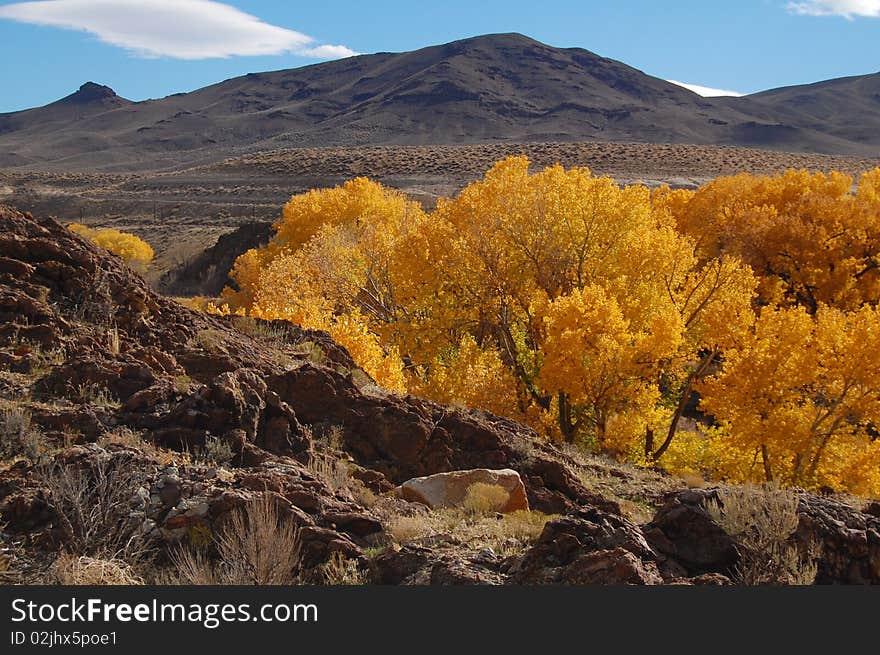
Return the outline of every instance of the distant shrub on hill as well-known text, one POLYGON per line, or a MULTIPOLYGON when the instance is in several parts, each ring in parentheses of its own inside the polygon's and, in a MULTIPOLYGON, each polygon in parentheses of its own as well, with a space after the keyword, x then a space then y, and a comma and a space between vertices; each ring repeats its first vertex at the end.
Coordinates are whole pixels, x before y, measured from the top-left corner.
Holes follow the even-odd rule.
POLYGON ((154 250, 147 242, 132 234, 112 229, 93 229, 79 223, 73 223, 67 226, 72 231, 113 253, 122 258, 130 267, 139 272, 145 273, 154 257, 154 250))

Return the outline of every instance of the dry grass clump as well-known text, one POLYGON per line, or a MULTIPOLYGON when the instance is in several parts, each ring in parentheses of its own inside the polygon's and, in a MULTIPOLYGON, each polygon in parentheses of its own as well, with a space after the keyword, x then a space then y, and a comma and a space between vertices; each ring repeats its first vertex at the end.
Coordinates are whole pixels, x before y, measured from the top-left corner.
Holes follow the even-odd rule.
POLYGON ((180 394, 187 394, 189 391, 192 384, 192 380, 189 376, 184 374, 185 375, 179 375, 174 377, 173 381, 173 385, 176 392, 180 394))
POLYGON ((467 512, 476 516, 479 516, 502 511, 511 499, 509 494, 502 486, 479 482, 469 486, 465 497, 462 504, 463 509, 467 512))
POLYGON ((59 585, 124 586, 143 585, 144 581, 127 562, 119 559, 104 559, 85 556, 78 556, 64 553, 55 560, 49 571, 49 578, 59 585))
POLYGON ((387 525, 387 529, 396 543, 403 544, 411 543, 442 531, 445 525, 443 514, 439 513, 435 514, 426 513, 413 515, 398 515, 391 518, 387 525))
POLYGON ((319 345, 311 341, 303 341, 295 345, 294 351, 299 354, 305 355, 310 362, 317 365, 321 365, 325 364, 327 360, 325 352, 319 345))
POLYGON ((428 543, 439 545, 446 544, 471 550, 490 548, 498 555, 504 557, 521 553, 537 540, 548 521, 553 520, 554 516, 535 511, 522 510, 506 514, 477 514, 463 509, 426 510, 412 515, 391 514, 385 522, 388 531, 396 543, 403 545, 411 543, 428 543))
POLYGON ((121 404, 106 387, 95 383, 85 383, 76 388, 73 399, 85 404, 103 407, 117 407, 121 404))
POLYGON ((348 465, 343 461, 337 459, 331 456, 320 454, 313 454, 307 467, 310 473, 317 479, 324 483, 331 492, 335 494, 349 487, 352 479, 348 465))
POLYGON ((203 312, 207 310, 209 303, 215 302, 217 299, 201 296, 185 297, 175 296, 170 298, 183 306, 194 311, 203 312))
POLYGON ((804 553, 790 540, 798 525, 798 498, 793 492, 770 485, 761 486, 745 485, 719 490, 719 498, 710 502, 706 508, 711 517, 738 543, 741 557, 736 573, 737 582, 747 585, 775 584, 798 585, 813 585, 817 572, 816 561, 820 554, 820 546, 815 543, 809 544, 804 553))
POLYGON ((362 482, 354 478, 351 478, 348 487, 357 503, 366 508, 372 508, 379 502, 379 495, 374 492, 370 489, 362 482))
POLYGON ((288 332, 285 328, 283 322, 274 322, 258 321, 257 319, 247 316, 233 316, 231 320, 234 328, 244 334, 260 340, 275 349, 282 350, 290 344, 288 336, 288 332))
POLYGON ((181 549, 171 555, 175 571, 171 583, 203 585, 286 585, 298 583, 301 571, 301 545, 298 527, 291 521, 282 516, 274 499, 268 496, 264 496, 232 512, 224 525, 215 535, 214 543, 218 558, 212 560, 205 551, 181 549))
POLYGON ((119 331, 117 326, 115 323, 107 330, 107 339, 108 351, 115 356, 119 355, 121 351, 121 340, 119 331))
POLYGON ((341 586, 358 586, 367 584, 368 580, 367 574, 360 568, 355 560, 346 558, 342 553, 337 551, 331 554, 330 558, 321 567, 324 583, 328 585, 341 586))
POLYGON ((196 449, 192 456, 193 462, 204 464, 208 466, 221 466, 230 462, 235 455, 229 442, 225 439, 211 435, 207 435, 204 445, 196 449))

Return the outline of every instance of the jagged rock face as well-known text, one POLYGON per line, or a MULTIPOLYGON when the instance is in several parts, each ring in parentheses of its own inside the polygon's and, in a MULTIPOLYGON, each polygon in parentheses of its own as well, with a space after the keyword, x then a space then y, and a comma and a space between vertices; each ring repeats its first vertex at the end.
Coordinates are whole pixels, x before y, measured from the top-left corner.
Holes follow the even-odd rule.
POLYGON ((823 552, 816 578, 817 584, 880 584, 880 517, 857 511, 851 507, 832 499, 803 494, 800 498, 798 510, 799 522, 796 537, 799 543, 807 543, 811 540, 818 541, 823 552))
POLYGON ((715 496, 711 493, 698 490, 689 490, 672 496, 645 529, 646 538, 654 549, 663 555, 667 567, 684 575, 696 576, 707 573, 731 574, 739 559, 736 543, 709 515, 704 508, 707 501, 715 496))
POLYGON ((522 584, 656 584, 662 581, 656 566, 657 555, 648 543, 638 527, 622 517, 605 512, 597 508, 584 507, 569 515, 547 524, 537 542, 511 570, 512 581, 522 584))

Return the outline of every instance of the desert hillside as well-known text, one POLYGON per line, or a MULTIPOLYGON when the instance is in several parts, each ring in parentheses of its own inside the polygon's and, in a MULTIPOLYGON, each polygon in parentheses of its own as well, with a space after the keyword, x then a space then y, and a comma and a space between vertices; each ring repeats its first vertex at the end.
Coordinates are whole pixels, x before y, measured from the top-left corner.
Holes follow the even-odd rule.
POLYGON ((748 146, 784 151, 874 156, 878 145, 877 76, 832 81, 808 87, 771 91, 743 98, 703 98, 683 88, 587 50, 555 48, 515 33, 481 36, 409 52, 365 55, 294 69, 250 74, 186 93, 135 103, 117 96, 113 90, 90 81, 70 96, 41 108, 0 115, 0 166, 117 172, 170 169, 218 161, 231 156, 282 148, 379 145, 431 145, 565 141, 627 142, 748 146))

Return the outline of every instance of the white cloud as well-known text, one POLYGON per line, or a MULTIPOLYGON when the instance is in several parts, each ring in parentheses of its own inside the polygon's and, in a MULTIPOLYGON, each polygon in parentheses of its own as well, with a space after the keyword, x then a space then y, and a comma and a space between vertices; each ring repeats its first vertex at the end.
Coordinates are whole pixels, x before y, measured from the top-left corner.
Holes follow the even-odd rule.
POLYGON ((841 16, 851 20, 855 17, 880 17, 880 0, 809 0, 797 2, 789 2, 787 8, 795 14, 815 16, 841 16))
POLYGON ((354 51, 342 45, 318 45, 312 37, 295 31, 269 24, 230 5, 209 0, 64 0, 42 0, 0 6, 0 17, 26 23, 89 32, 102 41, 123 48, 142 57, 168 57, 191 60, 233 56, 274 55, 286 53, 321 59, 332 59, 355 55, 354 51))
POLYGON ((673 80, 669 80, 667 81, 687 89, 703 97, 718 97, 727 96, 740 97, 744 95, 744 94, 738 92, 707 87, 699 85, 685 83, 673 80))

